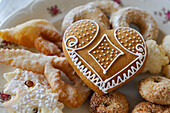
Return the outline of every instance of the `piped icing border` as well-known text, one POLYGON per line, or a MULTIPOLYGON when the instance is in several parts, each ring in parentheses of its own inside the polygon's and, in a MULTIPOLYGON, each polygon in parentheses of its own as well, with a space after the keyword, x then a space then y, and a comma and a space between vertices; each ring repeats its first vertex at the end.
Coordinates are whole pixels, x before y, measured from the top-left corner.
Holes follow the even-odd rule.
MULTIPOLYGON (((77 41, 73 42, 72 41, 71 47, 73 47, 77 45, 78 43, 78 38, 77 38, 73 36, 68 37, 66 41, 65 38, 65 34, 64 35, 64 41, 65 47, 70 57, 74 63, 75 67, 76 65, 77 69, 79 69, 81 73, 95 85, 104 93, 107 93, 107 89, 108 90, 112 88, 115 87, 129 79, 132 76, 140 69, 144 62, 145 61, 147 52, 146 51, 146 47, 145 42, 141 34, 137 31, 131 28, 126 27, 122 27, 118 28, 114 31, 114 35, 117 41, 125 50, 134 55, 138 56, 138 57, 125 67, 117 73, 111 77, 105 80, 102 80, 102 79, 94 69, 75 51, 82 49, 83 49, 89 45, 96 37, 98 33, 99 29, 99 27, 97 23, 95 21, 86 19, 85 20, 81 20, 74 23, 71 26, 81 21, 86 21, 90 22, 95 23, 98 29, 96 34, 90 42, 86 46, 79 48, 71 48, 67 46, 67 43, 70 38, 73 38, 77 41), (132 30, 142 37, 143 44, 137 44, 135 48, 138 52, 134 53, 135 52, 130 51, 119 42, 116 32, 120 29, 128 29, 132 30), (117 76, 117 80, 112 80, 112 78, 119 74, 127 68, 129 67, 130 66, 130 67, 126 72, 121 75, 123 76, 121 79, 121 76, 117 76), (90 67, 92 71, 91 71, 84 65, 83 65, 82 61, 90 67), (135 63, 135 67, 130 65, 134 64, 132 63, 135 63), (82 60, 81 62, 80 59, 82 60)), ((66 33, 65 31, 66 34, 67 30, 66 29, 66 33)), ((69 27, 68 29, 70 29, 69 27)))

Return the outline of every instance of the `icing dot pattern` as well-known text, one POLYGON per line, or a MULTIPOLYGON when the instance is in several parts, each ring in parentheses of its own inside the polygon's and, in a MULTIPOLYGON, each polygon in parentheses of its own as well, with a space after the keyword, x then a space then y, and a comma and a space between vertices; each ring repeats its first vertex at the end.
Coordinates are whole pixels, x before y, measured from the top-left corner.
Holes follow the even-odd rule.
MULTIPOLYGON (((92 21, 87 20, 83 20, 83 21, 76 22, 76 23, 69 27, 65 33, 66 39, 71 36, 73 36, 77 38, 78 40, 78 44, 75 46, 78 48, 82 47, 88 44, 94 37, 96 35, 98 31, 97 32, 97 27, 96 23, 95 23, 92 21)), ((73 42, 76 40, 72 38, 71 37, 70 42, 73 42)), ((69 42, 67 42, 67 46, 68 44, 69 42)))
POLYGON ((116 37, 119 43, 124 47, 130 51, 134 53, 138 52, 140 52, 136 50, 136 45, 139 44, 143 45, 144 47, 142 37, 138 34, 139 33, 134 30, 129 28, 118 28, 120 29, 116 30, 116 37))
POLYGON ((90 51, 90 53, 93 57, 103 68, 103 69, 107 69, 107 67, 111 64, 113 60, 115 60, 120 53, 121 53, 118 49, 111 45, 111 44, 107 39, 105 36, 102 41, 94 48, 92 49, 94 50, 90 51))

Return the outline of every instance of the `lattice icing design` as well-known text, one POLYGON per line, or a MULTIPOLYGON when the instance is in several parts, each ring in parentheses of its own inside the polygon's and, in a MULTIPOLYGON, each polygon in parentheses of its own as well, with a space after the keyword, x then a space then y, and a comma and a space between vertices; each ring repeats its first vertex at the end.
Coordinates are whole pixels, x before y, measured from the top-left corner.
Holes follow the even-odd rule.
POLYGON ((126 27, 124 28, 119 28, 116 30, 115 31, 115 37, 119 43, 121 45, 123 45, 121 46, 125 48, 125 49, 133 54, 135 54, 139 52, 143 52, 142 55, 143 53, 144 55, 144 51, 139 51, 142 50, 137 48, 141 48, 138 46, 143 46, 144 48, 144 40, 140 34, 141 33, 139 33, 135 30, 130 28, 126 28, 126 27))
POLYGON ((100 41, 89 51, 89 55, 92 56, 92 57, 98 64, 102 69, 104 74, 106 74, 108 69, 119 56, 125 54, 122 51, 113 44, 112 43, 108 38, 106 34, 104 34, 100 41))
POLYGON ((84 21, 80 21, 76 22, 66 30, 65 35, 65 37, 69 37, 66 39, 66 43, 69 48, 79 49, 84 47, 90 43, 96 36, 98 33, 99 27, 97 23, 93 21, 86 20, 84 21), (71 42, 73 43, 70 43, 71 42))

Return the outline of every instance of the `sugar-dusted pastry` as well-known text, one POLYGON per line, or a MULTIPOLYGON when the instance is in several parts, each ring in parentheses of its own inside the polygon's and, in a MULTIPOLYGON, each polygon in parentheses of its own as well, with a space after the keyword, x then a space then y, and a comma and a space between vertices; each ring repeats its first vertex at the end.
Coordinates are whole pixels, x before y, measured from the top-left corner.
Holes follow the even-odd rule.
MULTIPOLYGON (((45 67, 45 73, 44 73, 53 91, 54 92, 59 94, 59 100, 69 107, 74 108, 75 108, 83 104, 87 99, 90 94, 90 90, 77 75, 75 72, 72 74, 67 74, 67 76, 74 84, 72 85, 64 82, 61 78, 61 71, 55 68, 54 68, 53 64, 49 63, 47 63, 45 67)), ((66 70, 68 69, 65 66, 66 70)))
POLYGON ((103 1, 93 1, 86 4, 86 5, 96 7, 100 9, 107 17, 109 17, 113 14, 118 10, 122 7, 121 6, 115 2, 110 0, 107 0, 103 1))
POLYGON ((62 103, 58 102, 59 95, 56 93, 46 92, 45 88, 41 84, 37 83, 34 87, 27 89, 29 88, 19 87, 17 89, 17 93, 15 97, 8 101, 3 104, 6 109, 7 109, 9 113, 38 113, 62 113, 61 109, 62 110, 64 106, 62 103))
POLYGON ((154 104, 146 101, 142 101, 144 102, 141 102, 135 106, 133 110, 132 109, 132 113, 164 113, 164 107, 160 105, 154 104))
POLYGON ((153 17, 147 12, 142 9, 135 7, 124 7, 126 8, 122 8, 116 12, 112 15, 111 16, 110 21, 112 25, 113 28, 124 27, 129 27, 131 23, 132 23, 136 24, 139 28, 140 29, 140 33, 141 33, 145 40, 151 39, 156 40, 158 36, 159 32, 159 30, 157 26, 157 24, 153 17))
POLYGON ((163 67, 162 73, 166 76, 165 77, 170 79, 170 65, 165 65, 167 66, 163 67))
POLYGON ((165 49, 166 53, 166 54, 168 57, 170 61, 170 35, 168 35, 164 37, 161 45, 163 45, 161 46, 165 49))
POLYGON ((85 20, 80 20, 69 26, 65 32, 63 39, 63 49, 65 56, 70 64, 81 78, 89 87, 95 91, 100 95, 105 94, 119 87, 135 77, 143 68, 147 58, 147 49, 143 38, 140 33, 133 29, 129 28, 119 28, 111 30, 108 30, 99 24, 92 20, 84 19, 85 20))
POLYGON ((90 112, 93 113, 128 113, 129 109, 129 107, 128 102, 126 98, 123 94, 116 90, 114 91, 102 96, 97 94, 96 91, 92 96, 90 102, 90 112))
POLYGON ((163 105, 169 105, 170 103, 170 79, 160 76, 150 76, 152 77, 147 77, 143 79, 139 82, 139 92, 142 97, 150 102, 163 105))
POLYGON ((88 5, 82 5, 84 6, 79 6, 73 9, 69 12, 68 13, 64 18, 63 22, 62 23, 62 32, 64 33, 67 28, 72 24, 77 21, 83 19, 90 19, 95 21, 99 24, 100 24, 104 27, 108 29, 110 29, 110 25, 109 20, 103 12, 99 9, 95 7, 88 5))
POLYGON ((7 81, 8 82, 7 85, 5 85, 4 93, 9 94, 13 96, 17 95, 16 94, 16 91, 18 87, 31 88, 35 86, 35 85, 39 83, 44 86, 42 87, 45 88, 46 91, 50 92, 52 91, 51 88, 44 75, 40 74, 37 74, 30 71, 17 69, 16 70, 12 71, 14 72, 4 73, 3 77, 4 75, 4 77, 7 81))
POLYGON ((62 57, 52 56, 47 56, 40 54, 32 53, 26 50, 11 50, 5 49, 7 50, 1 49, 0 50, 0 61, 1 63, 5 63, 14 67, 21 68, 19 69, 26 70, 33 71, 33 72, 45 75, 53 91, 59 94, 59 101, 72 108, 78 107, 79 106, 83 104, 89 96, 91 91, 78 76, 73 69, 69 64, 66 59, 67 58, 62 57), (75 83, 73 84, 68 84, 63 81, 60 77, 61 71, 64 72, 69 79, 75 83))
POLYGON ((50 55, 64 56, 64 54, 59 47, 55 44, 47 40, 42 38, 43 37, 40 37, 36 39, 35 42, 35 48, 40 52, 44 54, 50 56, 48 55, 52 56, 50 55))
MULTIPOLYGON (((8 41, 31 48, 35 48, 37 43, 34 42, 40 37, 44 39, 41 43, 41 46, 42 47, 47 46, 42 44, 45 44, 43 43, 42 43, 45 39, 46 40, 53 42, 57 47, 61 49, 62 37, 58 30, 50 23, 48 21, 41 19, 33 19, 35 20, 31 20, 22 24, 18 25, 15 27, 8 29, 6 29, 0 30, 0 38, 4 39, 4 40, 8 41)), ((61 55, 59 54, 57 53, 57 55, 61 55)), ((52 49, 51 51, 53 51, 52 49)))
POLYGON ((169 60, 167 56, 165 56, 165 50, 160 46, 155 42, 157 41, 151 40, 147 40, 146 43, 148 50, 148 57, 145 67, 142 72, 145 73, 143 72, 149 71, 151 73, 160 73, 163 66, 167 65, 169 62, 169 60))

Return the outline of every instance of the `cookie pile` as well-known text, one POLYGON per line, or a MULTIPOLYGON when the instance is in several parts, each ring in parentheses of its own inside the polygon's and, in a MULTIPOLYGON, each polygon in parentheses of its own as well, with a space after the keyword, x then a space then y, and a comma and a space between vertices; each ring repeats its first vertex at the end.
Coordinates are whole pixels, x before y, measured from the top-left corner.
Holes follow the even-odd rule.
POLYGON ((142 112, 150 113, 154 112, 159 113, 170 113, 170 107, 170 36, 166 35, 159 46, 156 41, 158 37, 159 29, 155 20, 148 12, 136 7, 123 7, 112 1, 95 1, 72 9, 64 18, 62 25, 62 34, 49 22, 43 19, 34 19, 9 29, 0 30, 0 37, 4 40, 0 48, 0 62, 17 68, 15 71, 3 74, 8 83, 5 86, 3 92, 11 96, 11 99, 3 103, 4 107, 11 113, 15 112, 20 113, 61 113, 65 105, 71 108, 76 108, 82 105, 88 98, 93 90, 94 92, 90 101, 90 113, 129 113, 129 105, 125 96, 115 89, 131 80, 141 72, 149 72, 153 74, 163 73, 166 77, 160 76, 154 76, 146 77, 139 82, 139 93, 146 101, 137 104, 132 111, 132 113, 138 113, 142 112), (140 31, 139 32, 129 27, 132 22, 137 25, 140 31), (25 50, 28 48, 33 48, 40 53, 35 53, 25 50), (67 82, 62 79, 62 76, 67 76, 71 82, 67 82), (13 42, 15 46, 10 46, 13 42))

